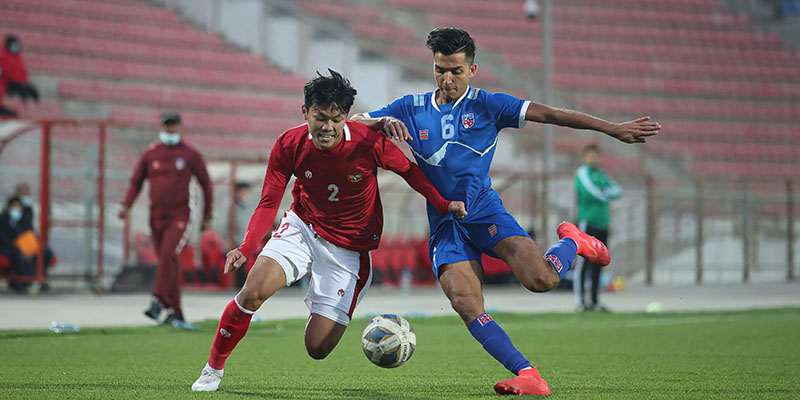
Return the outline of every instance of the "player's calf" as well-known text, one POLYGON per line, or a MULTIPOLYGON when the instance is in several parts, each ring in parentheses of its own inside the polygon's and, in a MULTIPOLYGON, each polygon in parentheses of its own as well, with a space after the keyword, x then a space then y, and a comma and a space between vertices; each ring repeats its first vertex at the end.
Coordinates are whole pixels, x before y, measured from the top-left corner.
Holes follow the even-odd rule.
POLYGON ((305 344, 307 352, 311 358, 319 360, 326 358, 331 353, 338 343, 346 330, 347 326, 320 315, 312 313, 305 331, 305 344))

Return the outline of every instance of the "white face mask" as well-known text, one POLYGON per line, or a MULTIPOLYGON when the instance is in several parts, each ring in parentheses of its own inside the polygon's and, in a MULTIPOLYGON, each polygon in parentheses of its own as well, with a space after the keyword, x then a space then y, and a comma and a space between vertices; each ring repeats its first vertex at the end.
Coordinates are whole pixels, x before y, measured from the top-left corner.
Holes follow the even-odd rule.
POLYGON ((30 196, 21 196, 20 199, 24 206, 31 207, 32 207, 33 203, 33 202, 30 196))
POLYGON ((23 213, 21 209, 16 207, 13 207, 8 210, 10 220, 15 223, 21 219, 23 213))
POLYGON ((181 133, 172 133, 161 131, 159 134, 159 139, 167 146, 174 146, 181 142, 181 133))

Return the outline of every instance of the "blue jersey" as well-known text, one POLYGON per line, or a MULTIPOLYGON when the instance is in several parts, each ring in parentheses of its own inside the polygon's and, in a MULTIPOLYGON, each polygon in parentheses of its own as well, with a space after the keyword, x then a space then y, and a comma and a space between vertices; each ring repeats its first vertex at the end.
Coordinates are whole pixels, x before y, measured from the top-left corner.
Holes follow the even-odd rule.
MULTIPOLYGON (((451 201, 459 200, 464 201, 469 214, 462 222, 467 222, 476 214, 476 208, 484 199, 498 197, 492 188, 489 174, 491 162, 496 149, 499 131, 506 127, 522 128, 526 125, 525 114, 530 102, 502 93, 490 93, 477 88, 469 87, 463 96, 453 103, 437 106, 434 92, 403 96, 382 109, 367 113, 370 118, 389 116, 402 120, 407 126, 413 140, 408 142, 418 164, 443 197, 451 201)), ((427 209, 431 232, 444 221, 453 218, 452 214, 442 215, 429 203, 427 209)))

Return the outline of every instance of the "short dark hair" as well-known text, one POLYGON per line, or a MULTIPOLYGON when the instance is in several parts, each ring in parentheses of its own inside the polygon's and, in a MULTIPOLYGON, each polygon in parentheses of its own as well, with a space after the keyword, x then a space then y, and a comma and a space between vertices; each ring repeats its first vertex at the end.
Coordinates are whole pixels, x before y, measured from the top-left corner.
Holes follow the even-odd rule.
POLYGON ((582 151, 582 155, 590 152, 594 152, 599 153, 600 151, 599 145, 595 143, 592 143, 585 146, 582 151))
POLYGON ((16 203, 20 205, 24 205, 23 204, 20 197, 16 196, 12 196, 8 198, 6 204, 6 208, 10 208, 14 203, 16 203))
POLYGON ((238 181, 240 182, 236 182, 235 186, 236 190, 249 189, 251 188, 251 184, 248 182, 242 181, 238 181))
POLYGON ((462 29, 449 27, 443 28, 436 28, 431 31, 427 38, 426 45, 434 54, 439 53, 448 56, 457 53, 464 53, 469 64, 473 64, 476 48, 474 41, 468 33, 462 29))
POLYGON ((353 104, 357 91, 350 85, 350 81, 334 70, 328 69, 330 76, 324 76, 317 71, 317 77, 307 82, 304 87, 304 105, 307 111, 314 106, 320 109, 326 110, 333 106, 337 108, 344 113, 348 113, 353 104))

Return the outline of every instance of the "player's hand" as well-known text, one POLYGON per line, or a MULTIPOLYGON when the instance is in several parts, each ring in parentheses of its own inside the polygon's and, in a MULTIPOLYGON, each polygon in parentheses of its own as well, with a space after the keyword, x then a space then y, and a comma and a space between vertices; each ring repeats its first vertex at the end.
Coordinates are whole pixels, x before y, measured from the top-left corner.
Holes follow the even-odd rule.
POLYGON ((448 213, 453 213, 456 219, 461 219, 465 217, 467 213, 464 202, 460 201, 451 201, 448 206, 448 213))
POLYGON ((241 251, 237 249, 227 252, 223 275, 231 271, 239 269, 243 265, 244 265, 247 259, 241 251))
POLYGON ((118 212, 118 217, 121 219, 126 219, 129 215, 129 208, 127 207, 122 206, 118 212))
POLYGON ((647 137, 653 136, 658 134, 661 127, 660 123, 651 121, 649 116, 626 122, 617 124, 610 134, 612 136, 626 143, 645 143, 647 137))
POLYGON ((400 140, 413 140, 410 134, 406 125, 401 121, 395 118, 391 117, 382 117, 377 125, 377 129, 383 130, 386 135, 391 139, 400 140))

